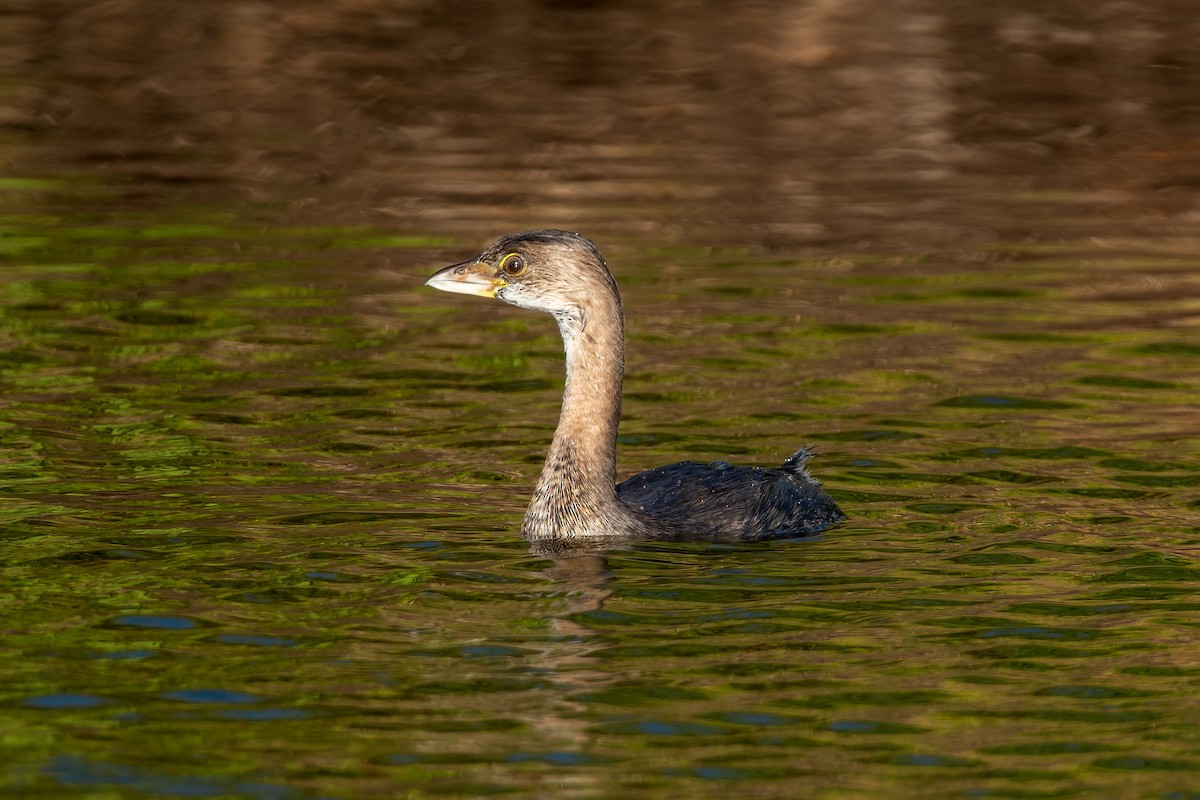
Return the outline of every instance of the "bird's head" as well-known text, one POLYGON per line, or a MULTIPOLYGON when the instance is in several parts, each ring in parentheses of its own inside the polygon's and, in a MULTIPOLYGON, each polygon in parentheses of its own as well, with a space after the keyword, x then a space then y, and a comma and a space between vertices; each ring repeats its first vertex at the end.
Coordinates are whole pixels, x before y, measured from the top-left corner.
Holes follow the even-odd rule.
POLYGON ((559 315, 577 313, 599 297, 616 296, 616 286, 602 256, 591 241, 578 234, 560 230, 538 230, 504 236, 473 259, 443 268, 428 279, 425 284, 444 291, 497 298, 514 305, 559 315))

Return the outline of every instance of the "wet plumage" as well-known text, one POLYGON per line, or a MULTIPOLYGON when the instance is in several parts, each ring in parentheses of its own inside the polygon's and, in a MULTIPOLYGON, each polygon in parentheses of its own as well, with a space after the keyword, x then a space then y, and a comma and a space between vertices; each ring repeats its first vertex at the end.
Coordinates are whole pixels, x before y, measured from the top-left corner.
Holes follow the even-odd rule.
POLYGON ((532 540, 644 537, 713 540, 753 540, 805 535, 823 530, 845 518, 842 512, 807 471, 808 449, 800 449, 777 468, 731 466, 725 462, 683 462, 646 471, 615 484, 615 452, 624 364, 623 312, 617 287, 600 253, 588 239, 566 231, 544 230, 505 236, 474 259, 442 269, 427 284, 448 291, 497 298, 518 306, 551 313, 558 323, 566 356, 566 382, 560 420, 522 527, 523 533, 532 540))
POLYGON ((825 529, 843 519, 844 515, 806 470, 803 463, 811 456, 809 449, 801 449, 778 468, 733 466, 721 460, 708 463, 683 462, 657 468, 631 476, 616 486, 618 499, 652 519, 667 532, 685 536, 692 531, 716 539, 753 540, 801 535, 825 529))

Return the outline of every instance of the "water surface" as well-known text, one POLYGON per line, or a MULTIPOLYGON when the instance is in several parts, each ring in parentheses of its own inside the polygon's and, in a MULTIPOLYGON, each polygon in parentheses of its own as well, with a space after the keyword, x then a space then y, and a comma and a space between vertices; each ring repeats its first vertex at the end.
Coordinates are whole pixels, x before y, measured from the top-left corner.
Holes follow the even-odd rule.
POLYGON ((1030 14, 864 5, 854 17, 815 4, 795 14, 752 6, 732 20, 593 6, 445 16, 348 3, 287 13, 247 2, 212 11, 148 2, 74 11, 30 6, 3 21, 5 178, 0 179, 0 476, 4 784, 14 796, 325 798, 512 795, 547 797, 1195 797, 1200 791, 1197 640, 1200 461, 1196 440, 1198 258, 1192 17, 1151 5, 1139 20, 1088 11, 1072 22, 1030 14), (626 297, 629 360, 620 454, 621 475, 684 458, 776 464, 803 443, 819 447, 814 469, 851 520, 813 539, 747 545, 643 544, 609 552, 543 552, 519 538, 519 521, 555 423, 561 388, 561 346, 548 316, 422 288, 434 268, 471 256, 501 232, 552 225, 583 230, 603 248, 626 297))

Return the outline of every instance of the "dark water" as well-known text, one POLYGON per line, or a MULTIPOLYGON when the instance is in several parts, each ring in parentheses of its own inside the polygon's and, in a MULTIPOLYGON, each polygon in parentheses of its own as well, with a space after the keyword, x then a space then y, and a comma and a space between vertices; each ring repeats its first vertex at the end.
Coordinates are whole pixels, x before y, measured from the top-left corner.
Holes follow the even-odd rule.
POLYGON ((1196 402, 1200 364, 1199 21, 1189 3, 950 3, 664 4, 128 3, 14 3, 0 18, 0 524, 0 732, 3 791, 13 797, 718 797, 1200 797, 1200 464, 1196 402), (433 268, 468 257, 500 233, 545 225, 579 229, 601 244, 625 293, 630 343, 621 473, 686 458, 772 464, 809 441, 821 452, 814 469, 852 519, 817 539, 744 546, 649 544, 600 555, 533 552, 516 531, 558 412, 562 354, 552 320, 517 309, 421 288, 433 268))

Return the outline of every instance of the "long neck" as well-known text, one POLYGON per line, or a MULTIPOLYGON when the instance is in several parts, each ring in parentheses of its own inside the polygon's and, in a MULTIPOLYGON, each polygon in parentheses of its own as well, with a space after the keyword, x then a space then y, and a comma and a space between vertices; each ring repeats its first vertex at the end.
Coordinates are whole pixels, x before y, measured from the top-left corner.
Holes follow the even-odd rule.
POLYGON ((624 358, 623 321, 620 301, 614 290, 610 296, 593 298, 585 309, 556 314, 563 340, 566 359, 566 383, 559 423, 523 527, 530 537, 604 535, 618 520, 622 507, 615 493, 615 449, 620 416, 624 358))

